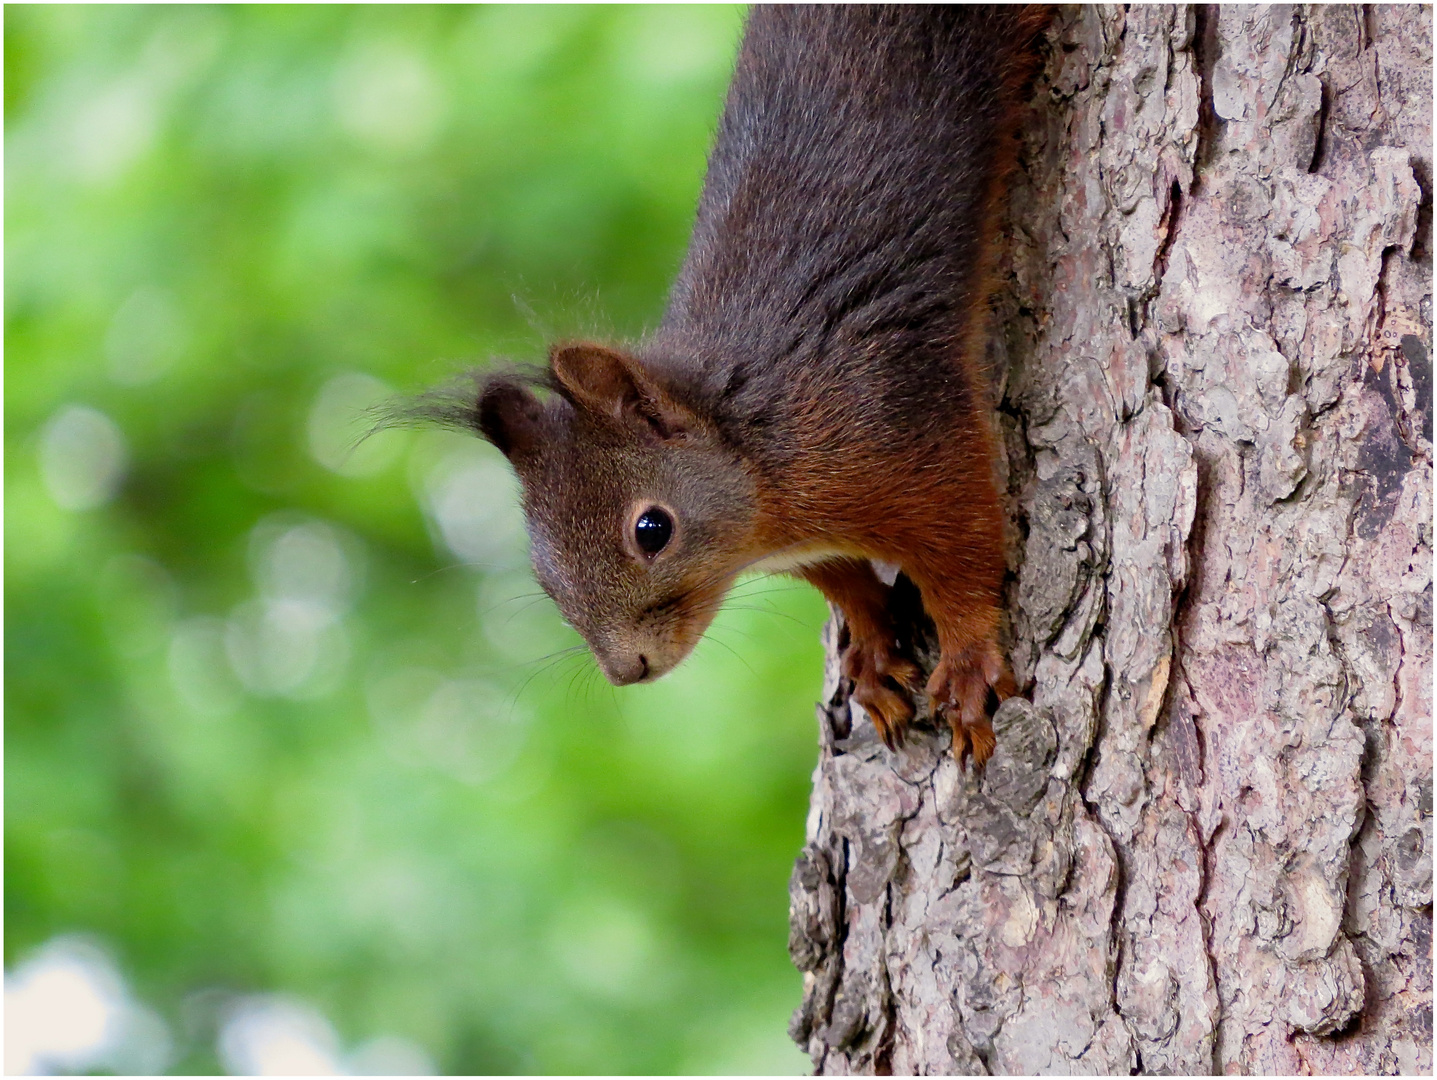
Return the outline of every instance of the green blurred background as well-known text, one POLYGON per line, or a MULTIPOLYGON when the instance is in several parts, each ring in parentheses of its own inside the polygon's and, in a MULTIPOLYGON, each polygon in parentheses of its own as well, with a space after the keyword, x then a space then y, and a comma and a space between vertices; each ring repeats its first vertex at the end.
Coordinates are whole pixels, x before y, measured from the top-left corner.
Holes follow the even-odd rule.
POLYGON ((249 1060, 218 1048, 222 1033, 267 1002, 310 1017, 339 1067, 362 1068, 377 1039, 445 1072, 800 1072, 808 1064, 783 1033, 801 985, 786 956, 787 875, 802 841, 821 671, 821 598, 785 581, 743 584, 691 661, 658 685, 612 690, 531 581, 509 471, 479 440, 441 431, 387 432, 350 451, 364 408, 499 356, 538 361, 552 335, 634 336, 656 321, 682 253, 743 14, 737 7, 6 7, 5 479, 6 487, 5 964, 12 972, 61 944, 114 970, 143 1034, 72 1067, 213 1071, 249 1060))

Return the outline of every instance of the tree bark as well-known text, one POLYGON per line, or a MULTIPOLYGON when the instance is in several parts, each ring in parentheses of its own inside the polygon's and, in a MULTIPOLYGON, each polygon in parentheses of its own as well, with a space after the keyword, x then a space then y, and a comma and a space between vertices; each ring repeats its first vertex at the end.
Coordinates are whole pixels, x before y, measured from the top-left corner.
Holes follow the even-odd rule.
MULTIPOLYGON (((821 1073, 1431 1072, 1432 781, 1431 14, 1430 7, 1239 7, 1065 8, 1053 25, 1011 194, 1008 267, 993 331, 1010 521, 1010 656, 1023 693, 997 712, 998 749, 983 774, 959 771, 942 731, 921 723, 903 752, 889 754, 838 674, 839 622, 826 629, 829 661, 807 844, 793 871, 790 949, 806 985, 790 1031, 821 1073)), ((894 590, 918 652, 931 665, 934 650, 912 588, 894 590)))

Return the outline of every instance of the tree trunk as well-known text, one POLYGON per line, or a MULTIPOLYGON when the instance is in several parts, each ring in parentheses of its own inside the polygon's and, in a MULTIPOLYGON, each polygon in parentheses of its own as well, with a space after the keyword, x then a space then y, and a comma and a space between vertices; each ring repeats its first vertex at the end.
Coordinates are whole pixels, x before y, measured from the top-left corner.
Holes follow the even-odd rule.
MULTIPOLYGON (((822 1073, 1430 1072, 1432 1065, 1431 11, 1429 7, 1067 8, 1055 20, 1011 197, 1009 251, 992 348, 1004 377, 1002 486, 1011 512, 1011 658, 1023 694, 998 710, 998 749, 983 774, 961 771, 933 726, 914 731, 905 752, 887 753, 836 671, 841 626, 826 630, 830 660, 807 844, 793 872, 791 950, 806 985, 791 1031, 822 1073)), ((899 588, 920 654, 933 656, 911 589, 899 588)))

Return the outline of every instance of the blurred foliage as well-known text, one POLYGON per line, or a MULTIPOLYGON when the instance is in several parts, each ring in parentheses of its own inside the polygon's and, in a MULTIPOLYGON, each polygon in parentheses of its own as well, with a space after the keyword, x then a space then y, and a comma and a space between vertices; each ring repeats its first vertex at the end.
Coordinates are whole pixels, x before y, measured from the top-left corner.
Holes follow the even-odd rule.
POLYGON ((349 453, 364 407, 392 393, 413 393, 495 355, 537 361, 551 335, 634 336, 656 320, 683 247, 743 14, 734 7, 173 7, 9 6, 5 13, 6 197, 6 965, 58 932, 88 932, 111 946, 135 988, 173 1027, 176 1071, 213 1071, 216 1003, 235 992, 286 991, 318 1003, 350 1041, 388 1032, 417 1040, 447 1072, 799 1071, 805 1063, 783 1034, 801 985, 786 956, 786 878, 802 840, 821 668, 821 599, 784 581, 744 584, 694 658, 659 685, 612 690, 529 578, 508 470, 479 440, 442 432, 387 433, 349 453))

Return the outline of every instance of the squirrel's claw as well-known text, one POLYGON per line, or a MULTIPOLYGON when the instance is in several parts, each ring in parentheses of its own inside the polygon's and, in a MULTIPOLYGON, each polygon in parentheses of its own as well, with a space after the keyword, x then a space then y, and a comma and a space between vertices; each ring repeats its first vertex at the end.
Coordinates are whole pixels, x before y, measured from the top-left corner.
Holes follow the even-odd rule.
POLYGON ((914 708, 906 696, 896 692, 879 682, 855 686, 853 700, 862 706, 871 718, 880 737, 890 750, 897 750, 904 744, 907 727, 914 714, 914 708))
POLYGON ((986 708, 990 687, 1000 702, 1015 693, 1016 685, 995 642, 984 642, 955 656, 944 653, 928 684, 927 691, 934 703, 935 710, 947 719, 953 734, 952 749, 960 768, 970 753, 975 766, 982 767, 993 753, 996 741, 986 708))
POLYGON ((916 713, 910 695, 921 683, 922 672, 916 664, 899 656, 883 642, 853 641, 845 654, 842 673, 854 683, 851 699, 862 706, 872 720, 878 734, 890 751, 902 747, 908 724, 916 713))

